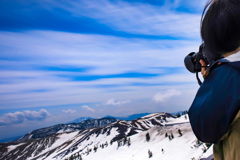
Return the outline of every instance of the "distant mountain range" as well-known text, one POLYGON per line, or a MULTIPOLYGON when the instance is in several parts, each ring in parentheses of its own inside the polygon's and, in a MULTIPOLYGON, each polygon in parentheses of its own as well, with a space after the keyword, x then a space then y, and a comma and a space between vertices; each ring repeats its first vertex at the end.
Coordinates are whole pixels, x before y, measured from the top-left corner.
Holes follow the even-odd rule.
POLYGON ((69 122, 70 123, 77 123, 81 122, 85 120, 91 119, 95 119, 94 118, 88 117, 82 117, 78 118, 74 120, 69 122))
POLYGON ((152 113, 138 113, 140 114, 135 114, 124 117, 119 117, 107 116, 105 117, 110 117, 115 118, 120 120, 124 120, 129 121, 143 117, 152 113))
MULTIPOLYGON (((119 120, 123 120, 130 121, 135 119, 140 118, 147 115, 152 114, 150 113, 141 113, 137 114, 133 114, 125 117, 116 117, 108 115, 103 118, 107 118, 111 117, 109 118, 114 118, 119 120)), ((77 123, 81 122, 85 120, 91 119, 95 119, 91 117, 81 117, 79 118, 78 118, 74 120, 69 122, 70 123, 77 123)))

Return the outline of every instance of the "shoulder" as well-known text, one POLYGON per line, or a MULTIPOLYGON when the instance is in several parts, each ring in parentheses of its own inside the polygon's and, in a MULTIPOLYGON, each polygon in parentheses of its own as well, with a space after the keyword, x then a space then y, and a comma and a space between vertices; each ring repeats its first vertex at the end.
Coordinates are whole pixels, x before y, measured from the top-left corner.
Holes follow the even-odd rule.
POLYGON ((217 62, 211 66, 209 75, 206 78, 204 82, 205 83, 209 83, 213 81, 216 82, 222 83, 226 83, 227 81, 231 81, 235 79, 240 79, 240 61, 236 62, 219 61, 217 62))

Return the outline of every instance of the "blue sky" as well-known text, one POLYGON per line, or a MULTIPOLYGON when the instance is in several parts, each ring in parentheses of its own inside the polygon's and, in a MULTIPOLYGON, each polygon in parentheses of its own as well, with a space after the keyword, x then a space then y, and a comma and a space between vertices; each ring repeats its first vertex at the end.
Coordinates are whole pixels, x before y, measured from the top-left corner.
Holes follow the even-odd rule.
POLYGON ((168 0, 152 0, 146 1, 138 0, 26 0, 1 0, 0 5, 0 127, 1 131, 9 130, 0 134, 0 139, 23 134, 31 130, 55 124, 68 122, 78 117, 87 116, 98 118, 106 115, 119 116, 124 116, 136 113, 149 112, 174 112, 188 109, 197 90, 198 86, 195 79, 195 75, 190 73, 184 68, 183 59, 189 52, 196 51, 201 42, 199 31, 201 14, 206 1, 168 0))

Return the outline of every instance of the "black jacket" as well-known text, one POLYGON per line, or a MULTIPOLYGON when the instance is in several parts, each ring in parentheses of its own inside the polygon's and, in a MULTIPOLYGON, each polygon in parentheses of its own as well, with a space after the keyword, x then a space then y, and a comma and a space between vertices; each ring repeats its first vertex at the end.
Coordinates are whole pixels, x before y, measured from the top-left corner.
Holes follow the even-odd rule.
POLYGON ((193 102, 188 112, 189 114, 190 121, 193 131, 199 140, 210 143, 215 143, 227 132, 229 128, 231 123, 238 112, 240 108, 240 61, 232 62, 227 61, 223 59, 223 63, 216 64, 199 89, 193 102))

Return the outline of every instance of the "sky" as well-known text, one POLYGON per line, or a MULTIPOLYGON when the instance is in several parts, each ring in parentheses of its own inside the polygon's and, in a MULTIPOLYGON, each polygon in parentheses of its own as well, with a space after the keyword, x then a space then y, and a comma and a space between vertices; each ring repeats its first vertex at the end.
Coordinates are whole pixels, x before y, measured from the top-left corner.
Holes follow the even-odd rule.
POLYGON ((125 116, 138 113, 175 112, 188 109, 199 87, 194 75, 185 69, 183 61, 185 56, 189 53, 197 50, 201 43, 200 32, 200 25, 201 13, 207 1, 170 0, 45 0, 0 0, 0 131, 0 139, 22 135, 34 129, 61 123, 66 123, 80 117, 87 117, 100 118, 107 115, 116 116, 125 116))

